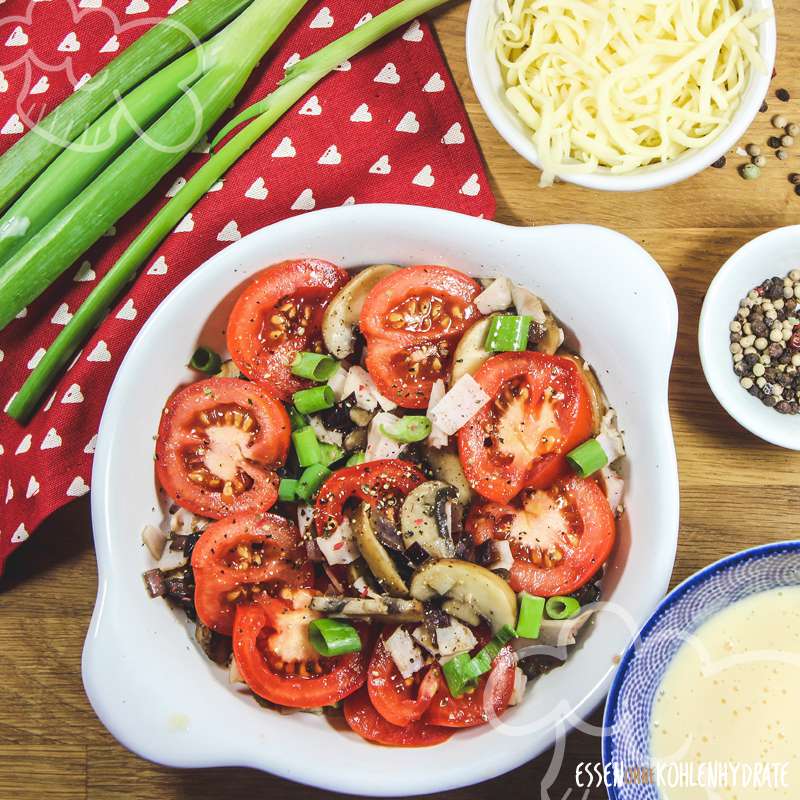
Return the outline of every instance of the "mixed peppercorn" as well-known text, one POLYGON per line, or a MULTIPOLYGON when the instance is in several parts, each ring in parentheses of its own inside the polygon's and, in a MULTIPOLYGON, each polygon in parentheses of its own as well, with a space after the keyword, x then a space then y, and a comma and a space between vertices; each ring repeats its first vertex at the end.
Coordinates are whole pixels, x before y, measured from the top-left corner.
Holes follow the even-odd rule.
POLYGON ((773 277, 751 290, 741 302, 736 316, 730 325, 730 349, 733 359, 734 371, 739 377, 741 386, 768 406, 783 414, 800 414, 800 269, 795 269, 785 278, 773 277))

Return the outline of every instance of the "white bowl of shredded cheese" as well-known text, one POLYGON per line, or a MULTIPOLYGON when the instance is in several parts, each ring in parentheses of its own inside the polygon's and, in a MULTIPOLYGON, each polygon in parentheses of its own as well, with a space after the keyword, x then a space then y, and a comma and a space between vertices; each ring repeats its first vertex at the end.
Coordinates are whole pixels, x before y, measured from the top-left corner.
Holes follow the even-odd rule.
POLYGON ((478 99, 494 127, 521 156, 542 170, 541 186, 549 186, 557 179, 590 188, 614 191, 644 191, 679 182, 705 169, 735 147, 755 117, 768 91, 775 59, 776 29, 772 0, 555 0, 472 0, 468 20, 466 45, 469 70, 478 99))

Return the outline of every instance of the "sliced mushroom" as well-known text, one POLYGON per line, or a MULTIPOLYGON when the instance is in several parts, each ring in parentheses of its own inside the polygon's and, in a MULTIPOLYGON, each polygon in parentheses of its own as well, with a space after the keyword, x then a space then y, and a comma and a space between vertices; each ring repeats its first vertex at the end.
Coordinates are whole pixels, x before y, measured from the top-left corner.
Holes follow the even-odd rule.
POLYGON ((412 598, 425 602, 438 597, 444 598, 443 610, 469 624, 476 625, 480 619, 487 620, 495 633, 505 625, 515 627, 517 615, 517 598, 506 581, 484 568, 469 562, 453 559, 444 559, 427 564, 414 575, 410 589, 412 598))
POLYGON ((422 484, 408 494, 402 505, 400 519, 403 539, 406 549, 416 543, 430 555, 436 558, 451 558, 456 554, 448 516, 447 503, 455 501, 457 492, 455 488, 442 481, 429 481, 422 484))
POLYGON ((341 596, 337 597, 323 596, 314 597, 311 601, 311 609, 328 616, 366 619, 376 617, 383 622, 421 622, 423 618, 423 605, 418 601, 384 595, 378 597, 356 598, 341 596))
POLYGON ((586 387, 590 400, 592 411, 593 435, 595 436, 600 432, 603 418, 606 412, 607 408, 604 394, 596 377, 593 371, 585 361, 579 356, 562 350, 559 355, 572 360, 577 366, 586 387))
POLYGON ((353 523, 357 542, 360 552, 378 583, 391 595, 399 597, 407 597, 409 589, 388 552, 376 535, 374 513, 368 504, 364 503, 358 508, 353 523))
POLYGON ((543 334, 539 339, 536 346, 536 351, 549 355, 554 355, 564 342, 564 333, 558 324, 553 314, 545 307, 545 321, 541 326, 543 329, 543 334))
POLYGON ((384 264, 368 267, 357 274, 336 294, 328 306, 323 317, 322 329, 323 339, 328 350, 335 358, 344 359, 354 351, 354 328, 358 322, 365 299, 373 287, 382 279, 399 268, 393 265, 384 264))
POLYGON ((594 614, 595 609, 587 609, 576 616, 563 620, 542 620, 538 638, 534 640, 527 640, 544 646, 553 647, 571 646, 575 644, 578 633, 594 614))
POLYGON ((346 566, 347 582, 357 590, 359 585, 366 587, 368 591, 378 593, 380 589, 366 563, 363 558, 359 558, 346 566))
POLYGON ((432 470, 434 476, 437 480, 448 484, 456 489, 458 502, 463 506, 467 506, 473 498, 473 492, 467 480, 457 454, 451 451, 432 448, 425 448, 425 457, 432 470))
POLYGON ((488 332, 491 318, 487 317, 473 324, 463 335, 454 351, 453 362, 449 384, 451 387, 462 377, 466 374, 473 375, 493 354, 484 347, 488 332))

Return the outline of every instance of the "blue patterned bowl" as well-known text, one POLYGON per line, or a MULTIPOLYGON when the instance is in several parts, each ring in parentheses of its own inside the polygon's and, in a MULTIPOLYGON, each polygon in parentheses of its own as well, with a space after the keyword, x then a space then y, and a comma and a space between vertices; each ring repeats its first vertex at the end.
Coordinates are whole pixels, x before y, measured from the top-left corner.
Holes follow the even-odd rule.
POLYGON ((623 656, 607 698, 603 727, 602 756, 608 784, 609 800, 658 800, 661 796, 656 786, 614 781, 613 774, 649 767, 651 714, 657 691, 672 660, 686 639, 711 617, 738 601, 757 593, 786 586, 800 585, 800 540, 766 545, 737 553, 711 565, 687 579, 667 596, 623 656))

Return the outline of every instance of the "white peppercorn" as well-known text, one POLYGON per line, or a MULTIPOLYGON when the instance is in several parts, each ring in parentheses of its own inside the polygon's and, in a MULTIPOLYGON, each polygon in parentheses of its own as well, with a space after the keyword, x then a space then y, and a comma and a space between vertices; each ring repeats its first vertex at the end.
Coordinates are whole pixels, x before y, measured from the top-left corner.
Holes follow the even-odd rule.
POLYGON ((741 378, 740 383, 744 389, 749 390, 755 384, 751 378, 745 376, 741 378))
POLYGON ((756 377, 760 377, 764 375, 765 371, 764 365, 759 362, 754 364, 752 369, 753 373, 756 377))
POLYGON ((767 348, 768 342, 766 338, 762 337, 758 337, 754 343, 754 347, 758 350, 763 350, 767 348))

